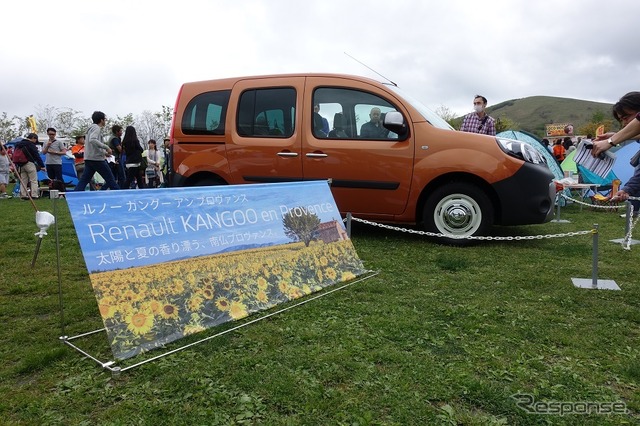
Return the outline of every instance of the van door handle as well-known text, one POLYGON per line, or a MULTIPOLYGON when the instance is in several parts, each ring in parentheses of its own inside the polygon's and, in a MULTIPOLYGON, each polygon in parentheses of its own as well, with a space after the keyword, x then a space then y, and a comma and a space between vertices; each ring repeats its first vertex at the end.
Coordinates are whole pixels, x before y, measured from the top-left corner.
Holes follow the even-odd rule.
POLYGON ((298 153, 294 152, 278 152, 277 155, 283 157, 297 157, 298 155, 298 153))
POLYGON ((328 155, 323 153, 308 153, 307 152, 306 157, 313 158, 323 158, 328 157, 328 155))

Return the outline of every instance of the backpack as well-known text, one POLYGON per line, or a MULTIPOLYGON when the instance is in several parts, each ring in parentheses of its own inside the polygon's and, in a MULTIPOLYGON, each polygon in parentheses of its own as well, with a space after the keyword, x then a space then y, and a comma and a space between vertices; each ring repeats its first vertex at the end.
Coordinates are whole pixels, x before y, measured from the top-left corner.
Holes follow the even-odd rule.
POLYGON ((27 157, 25 153, 23 148, 21 147, 16 146, 13 153, 12 158, 13 163, 17 165, 21 166, 29 162, 30 161, 27 157))

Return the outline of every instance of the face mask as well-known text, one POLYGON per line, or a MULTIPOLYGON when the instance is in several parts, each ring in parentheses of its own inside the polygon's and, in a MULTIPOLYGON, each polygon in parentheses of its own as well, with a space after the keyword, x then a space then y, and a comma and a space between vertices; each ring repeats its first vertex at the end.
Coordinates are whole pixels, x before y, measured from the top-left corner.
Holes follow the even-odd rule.
POLYGON ((478 113, 483 111, 483 105, 474 105, 474 111, 478 113))

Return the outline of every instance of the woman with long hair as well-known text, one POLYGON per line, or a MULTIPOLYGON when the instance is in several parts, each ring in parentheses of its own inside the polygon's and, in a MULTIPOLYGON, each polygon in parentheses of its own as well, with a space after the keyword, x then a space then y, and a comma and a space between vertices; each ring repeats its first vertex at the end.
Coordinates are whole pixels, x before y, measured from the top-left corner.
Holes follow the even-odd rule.
POLYGON ((132 183, 135 179, 138 188, 145 188, 145 167, 142 165, 143 159, 142 155, 143 149, 137 136, 135 128, 132 126, 127 126, 123 138, 122 143, 126 156, 126 174, 125 189, 131 188, 132 183))
POLYGON ((162 152, 157 150, 157 142, 153 139, 148 140, 148 149, 142 154, 147 160, 147 166, 145 172, 145 185, 151 189, 163 184, 163 176, 161 171, 162 161, 162 152))

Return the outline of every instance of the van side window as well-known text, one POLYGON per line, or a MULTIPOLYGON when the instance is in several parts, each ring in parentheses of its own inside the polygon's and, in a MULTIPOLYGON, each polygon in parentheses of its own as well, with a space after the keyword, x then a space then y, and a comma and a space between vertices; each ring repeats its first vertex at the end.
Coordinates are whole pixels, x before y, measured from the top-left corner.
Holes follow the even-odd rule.
POLYGON ((295 128, 296 93, 295 88, 281 88, 255 89, 244 91, 240 97, 238 107, 237 128, 239 136, 254 137, 288 138, 292 136, 295 128))
POLYGON ((328 119, 330 130, 327 137, 331 139, 352 139, 357 138, 375 140, 398 140, 398 135, 383 127, 382 122, 386 113, 390 111, 397 111, 396 107, 388 101, 376 95, 366 92, 352 89, 321 87, 314 90, 313 104, 323 118, 328 119))
POLYGON ((182 120, 181 126, 183 134, 196 135, 224 135, 225 131, 225 122, 230 94, 230 89, 224 91, 220 91, 203 93, 193 98, 186 107, 182 120))

